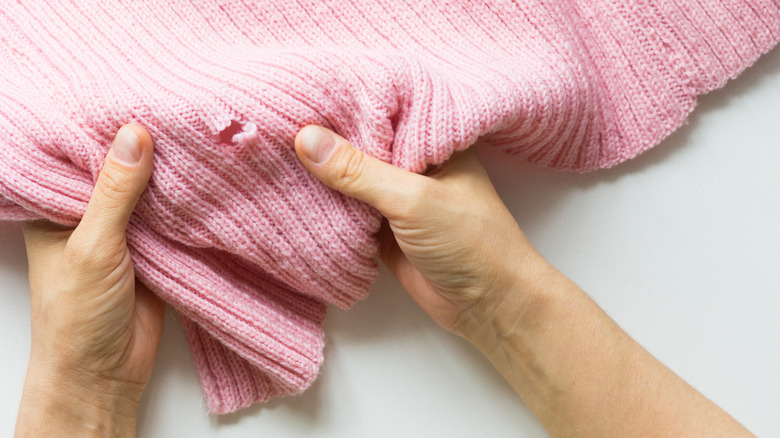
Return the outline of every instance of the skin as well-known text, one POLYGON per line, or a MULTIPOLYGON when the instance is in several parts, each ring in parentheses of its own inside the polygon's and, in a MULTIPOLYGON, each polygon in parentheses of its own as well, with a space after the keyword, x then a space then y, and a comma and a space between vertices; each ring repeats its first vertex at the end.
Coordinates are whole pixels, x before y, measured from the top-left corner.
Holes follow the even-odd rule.
MULTIPOLYGON (((752 436, 746 429, 650 355, 615 324, 583 291, 549 264, 534 249, 496 193, 474 147, 454 155, 448 162, 425 175, 412 174, 366 155, 333 132, 316 126, 302 128, 295 140, 295 149, 304 166, 327 186, 372 205, 387 219, 380 234, 381 258, 412 298, 443 328, 464 337, 487 356, 552 436, 752 436)), ((151 171, 152 140, 140 126, 131 125, 141 143, 141 160, 132 166, 114 159, 113 147, 82 222, 74 231, 38 222, 25 225, 25 240, 28 246, 33 324, 33 346, 17 428, 17 436, 61 435, 134 435, 138 400, 150 376, 162 325, 163 305, 135 280, 124 238, 127 221, 151 171), (75 393, 83 403, 72 403, 75 393)))
POLYGON ((296 152, 306 168, 326 185, 376 207, 387 219, 388 225, 381 237, 381 258, 410 295, 441 327, 464 337, 486 355, 552 436, 568 437, 645 436, 752 436, 747 430, 648 353, 613 322, 582 290, 552 266, 533 248, 496 193, 474 147, 456 154, 444 165, 425 176, 412 174, 364 154, 335 133, 316 126, 304 127, 295 140, 296 152))
POLYGON ((151 136, 140 125, 126 125, 117 133, 117 139, 137 140, 136 154, 119 151, 114 140, 81 223, 73 230, 43 221, 25 223, 23 229, 28 256, 32 323, 32 341, 30 357, 16 428, 16 436, 134 436, 139 399, 150 378, 163 326, 165 304, 137 281, 125 238, 125 230, 131 214, 151 175, 153 148, 151 136))

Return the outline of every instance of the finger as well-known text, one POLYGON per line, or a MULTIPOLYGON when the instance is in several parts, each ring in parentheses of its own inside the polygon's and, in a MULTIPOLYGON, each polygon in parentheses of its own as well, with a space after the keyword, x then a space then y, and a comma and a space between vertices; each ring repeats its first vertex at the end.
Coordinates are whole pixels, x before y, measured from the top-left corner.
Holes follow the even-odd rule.
POLYGON ((447 185, 472 187, 476 187, 492 186, 489 176, 480 157, 476 145, 463 150, 457 151, 444 163, 436 167, 435 171, 425 174, 447 185))
POLYGON ((423 297, 432 290, 432 286, 422 274, 408 259, 401 249, 396 240, 392 231, 388 225, 387 221, 384 221, 377 235, 380 242, 380 257, 388 269, 412 298, 427 311, 430 307, 422 306, 425 301, 423 297))
POLYGON ((395 277, 401 286, 420 307, 436 319, 437 308, 441 307, 442 296, 434 290, 433 286, 430 282, 420 271, 415 265, 410 262, 397 244, 389 249, 383 256, 383 260, 389 270, 395 277))
POLYGON ((40 219, 22 223, 22 229, 26 247, 29 255, 31 250, 36 250, 39 248, 49 248, 64 244, 73 232, 73 227, 64 226, 44 219, 40 219))
MULTIPOLYGON (((166 304, 146 286, 136 278, 136 294, 135 298, 136 312, 138 316, 138 324, 140 324, 140 328, 144 333, 144 338, 159 341, 163 329, 166 304)), ((153 343, 155 350, 157 344, 153 343)))
POLYGON ((133 210, 151 175, 153 158, 153 144, 151 136, 141 125, 129 124, 120 128, 108 153, 82 220, 74 234, 87 234, 93 241, 106 242, 124 238, 127 225, 133 210))
POLYGON ((415 193, 422 185, 426 184, 425 177, 396 167, 368 155, 351 145, 346 139, 327 129, 316 125, 308 125, 299 132, 295 140, 295 149, 304 166, 316 177, 326 185, 347 195, 365 202, 379 210, 385 216, 392 215, 394 208, 415 193))

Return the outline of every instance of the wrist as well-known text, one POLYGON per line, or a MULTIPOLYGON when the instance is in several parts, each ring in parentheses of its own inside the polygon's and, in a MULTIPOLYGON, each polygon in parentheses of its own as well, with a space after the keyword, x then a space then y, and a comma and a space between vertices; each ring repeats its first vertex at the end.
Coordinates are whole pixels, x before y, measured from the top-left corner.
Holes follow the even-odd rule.
POLYGON ((534 250, 523 257, 513 261, 504 270, 504 275, 498 276, 496 281, 480 300, 464 312, 458 326, 458 333, 490 357, 493 352, 503 350, 502 345, 509 342, 517 346, 518 338, 535 328, 544 318, 564 290, 571 286, 571 281, 553 267, 534 250))
POLYGON ((108 378, 71 372, 51 371, 31 363, 25 382, 17 423, 16 436, 134 436, 139 399, 143 389, 138 383, 118 381, 108 378))
POLYGON ((569 381, 560 369, 573 362, 571 358, 572 344, 560 341, 571 328, 570 321, 585 310, 587 298, 576 285, 539 256, 536 260, 525 263, 515 271, 514 282, 483 302, 482 306, 474 308, 469 325, 464 327, 463 336, 481 351, 546 427, 551 413, 548 408, 559 404, 563 396, 567 394, 569 381))

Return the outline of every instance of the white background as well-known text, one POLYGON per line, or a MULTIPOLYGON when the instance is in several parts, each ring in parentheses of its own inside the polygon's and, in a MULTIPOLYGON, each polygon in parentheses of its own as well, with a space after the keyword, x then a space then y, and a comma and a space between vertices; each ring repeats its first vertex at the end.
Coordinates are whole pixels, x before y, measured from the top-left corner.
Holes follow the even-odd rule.
MULTIPOLYGON (((583 175, 558 173, 533 167, 488 150, 480 151, 500 194, 540 252, 591 295, 632 336, 668 366, 761 437, 780 435, 780 50, 775 50, 723 89, 703 97, 688 123, 656 148, 613 169, 583 175)), ((208 416, 182 330, 169 310, 156 370, 140 409, 139 437, 257 436, 386 437, 542 437, 546 433, 485 359, 462 340, 440 330, 408 297, 384 269, 369 298, 348 312, 332 308, 327 319, 326 363, 313 387, 301 396, 278 400, 223 417, 208 416)), ((0 223, 0 372, 0 436, 11 436, 22 388, 30 342, 25 252, 18 225, 0 223)))

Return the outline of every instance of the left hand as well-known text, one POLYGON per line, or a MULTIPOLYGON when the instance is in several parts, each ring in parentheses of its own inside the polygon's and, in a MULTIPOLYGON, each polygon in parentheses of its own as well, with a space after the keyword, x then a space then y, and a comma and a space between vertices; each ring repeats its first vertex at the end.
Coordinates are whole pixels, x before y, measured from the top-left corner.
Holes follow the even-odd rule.
POLYGON ((135 419, 141 394, 150 379, 163 326, 165 304, 135 278, 134 268, 126 242, 126 228, 133 210, 151 175, 153 156, 152 138, 142 126, 130 124, 120 128, 109 152, 82 220, 74 230, 43 221, 25 223, 23 230, 28 254, 32 326, 32 342, 29 367, 17 423, 16 436, 85 436, 89 434, 132 436, 135 432, 135 419))

